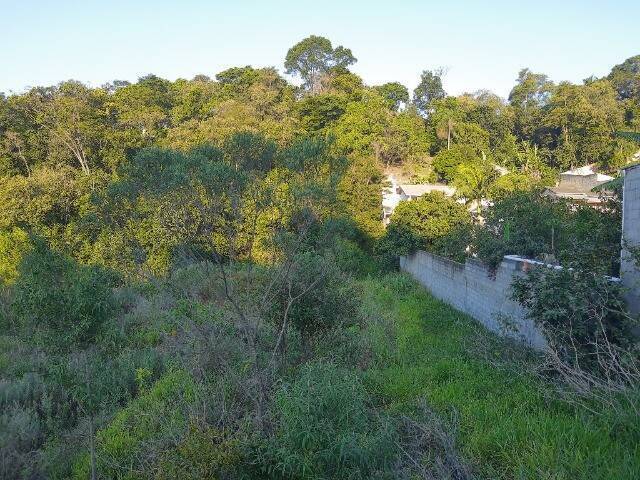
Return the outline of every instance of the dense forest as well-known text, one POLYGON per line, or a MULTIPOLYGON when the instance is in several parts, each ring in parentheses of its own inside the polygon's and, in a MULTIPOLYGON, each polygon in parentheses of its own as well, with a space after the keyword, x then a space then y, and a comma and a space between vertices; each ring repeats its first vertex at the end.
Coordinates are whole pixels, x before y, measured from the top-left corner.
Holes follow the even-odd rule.
MULTIPOLYGON (((95 89, 73 80, 0 98, 0 478, 292 478, 633 478, 638 468, 638 400, 597 402, 593 396, 570 402, 540 392, 564 380, 548 370, 539 375, 535 354, 513 353, 519 366, 509 375, 457 350, 446 350, 451 366, 426 356, 425 377, 442 386, 453 364, 469 375, 469 391, 482 388, 470 378, 491 378, 496 390, 513 388, 527 406, 520 422, 540 421, 532 449, 526 450, 526 429, 482 439, 470 424, 480 410, 460 418, 462 445, 457 446, 453 413, 428 385, 416 392, 399 380, 412 360, 424 354, 413 350, 410 307, 395 304, 402 293, 416 312, 418 298, 430 307, 425 317, 451 319, 451 339, 465 336, 470 321, 421 296, 407 278, 394 272, 398 256, 422 247, 459 260, 472 254, 495 266, 506 252, 534 257, 550 254, 568 266, 579 263, 590 272, 616 274, 620 248, 620 198, 611 198, 605 209, 576 207, 539 194, 563 170, 591 163, 614 176, 639 148, 632 132, 640 132, 640 55, 621 62, 604 78, 588 77, 581 85, 552 82, 545 74, 521 70, 507 101, 488 91, 449 97, 441 70, 424 70, 413 93, 398 82, 369 86, 348 69, 357 61, 351 50, 312 35, 290 48, 284 60, 284 72, 302 82, 296 87, 274 68, 234 67, 214 75, 169 81, 150 74, 133 83, 117 80, 95 89), (454 186, 467 205, 434 193, 400 206, 385 231, 382 222, 381 196, 391 168, 412 182, 442 182, 454 186), (586 421, 594 432, 611 435, 604 446, 562 443, 569 430, 580 436, 586 421), (467 207, 481 198, 493 205, 480 219, 467 207), (541 455, 545 442, 555 446, 555 453, 541 455)), ((540 292, 524 281, 516 294, 542 324, 565 325, 567 312, 590 319, 596 305, 604 328, 580 330, 582 345, 565 348, 576 338, 557 338, 568 366, 590 372, 589 381, 606 376, 620 392, 639 380, 628 367, 613 371, 596 363, 601 351, 591 348, 603 334, 609 347, 632 352, 631 320, 619 302, 620 295, 591 273, 577 271, 535 280, 540 292), (551 313, 543 306, 550 293, 565 292, 551 313)), ((498 340, 483 333, 492 350, 498 340)))

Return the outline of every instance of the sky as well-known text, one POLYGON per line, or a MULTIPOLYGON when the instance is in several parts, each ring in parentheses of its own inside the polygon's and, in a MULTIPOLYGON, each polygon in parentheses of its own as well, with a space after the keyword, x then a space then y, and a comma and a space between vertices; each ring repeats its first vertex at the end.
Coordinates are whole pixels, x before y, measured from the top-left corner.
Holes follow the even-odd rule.
POLYGON ((369 86, 397 80, 413 90, 422 70, 442 67, 447 71, 443 81, 449 95, 488 89, 506 98, 520 70, 526 67, 549 76, 553 80, 579 82, 592 75, 603 76, 628 57, 640 54, 640 0, 598 1, 582 0, 495 1, 397 0, 376 1, 324 0, 309 1, 226 0, 194 1, 135 0, 69 1, 0 0, 0 92, 19 93, 31 86, 51 85, 72 78, 96 87, 115 79, 134 81, 141 76, 152 73, 171 80, 205 74, 211 77, 231 66, 277 67, 281 72, 287 49, 310 34, 320 35, 351 49, 358 61, 352 68, 369 86))

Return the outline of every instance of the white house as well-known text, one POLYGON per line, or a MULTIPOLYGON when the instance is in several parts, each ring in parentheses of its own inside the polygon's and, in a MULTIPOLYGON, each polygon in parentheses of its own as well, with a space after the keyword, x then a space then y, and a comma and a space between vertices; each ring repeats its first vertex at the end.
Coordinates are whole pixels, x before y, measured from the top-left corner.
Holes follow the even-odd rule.
POLYGON ((387 225, 394 210, 401 201, 411 201, 425 194, 433 192, 440 192, 448 197, 452 197, 455 193, 455 188, 442 184, 399 184, 393 176, 389 175, 387 178, 389 185, 383 192, 383 198, 382 202, 383 212, 383 223, 387 225))

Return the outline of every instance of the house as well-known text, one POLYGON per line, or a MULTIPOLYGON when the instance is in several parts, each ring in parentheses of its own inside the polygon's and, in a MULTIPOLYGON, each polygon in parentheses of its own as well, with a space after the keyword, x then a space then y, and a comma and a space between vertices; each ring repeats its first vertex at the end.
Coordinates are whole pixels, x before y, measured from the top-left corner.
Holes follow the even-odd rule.
POLYGON ((389 222, 389 220, 393 212, 400 201, 400 195, 398 192, 398 183, 393 175, 390 175, 387 177, 388 187, 383 190, 382 200, 383 216, 383 224, 386 226, 389 222))
POLYGON ((455 193, 455 188, 442 184, 399 184, 393 175, 389 175, 387 179, 389 186, 383 192, 383 198, 382 202, 383 212, 383 223, 387 225, 394 210, 401 201, 411 201, 425 194, 433 192, 442 192, 445 196, 452 197, 455 193))
POLYGON ((603 202, 603 193, 606 198, 606 192, 596 192, 593 189, 612 180, 615 178, 597 172, 595 165, 588 165, 582 167, 567 171, 560 174, 560 179, 556 186, 547 188, 545 194, 552 197, 568 199, 573 202, 596 206, 603 202))
POLYGON ((397 192, 400 196, 400 200, 412 200, 428 193, 436 192, 440 192, 449 197, 454 196, 456 189, 450 186, 442 184, 402 184, 397 186, 397 192))

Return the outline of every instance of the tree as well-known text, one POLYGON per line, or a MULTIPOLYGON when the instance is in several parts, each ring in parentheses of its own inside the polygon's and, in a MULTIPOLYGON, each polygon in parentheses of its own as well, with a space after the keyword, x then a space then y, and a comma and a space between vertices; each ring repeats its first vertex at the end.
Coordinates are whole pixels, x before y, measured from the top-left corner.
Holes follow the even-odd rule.
POLYGON ((539 125, 539 119, 543 108, 548 102, 553 84, 546 75, 534 73, 525 68, 520 71, 516 83, 509 95, 508 99, 515 112, 515 133, 521 140, 532 140, 535 132, 539 125))
POLYGON ((395 210, 392 216, 387 230, 389 235, 395 235, 400 232, 413 238, 415 248, 432 250, 438 240, 445 236, 456 227, 471 224, 471 217, 465 206, 439 192, 432 192, 424 195, 412 201, 401 202, 395 210))
POLYGON ((47 135, 47 143, 49 156, 62 160, 70 157, 77 162, 83 172, 88 175, 91 169, 91 162, 98 163, 101 144, 105 133, 105 120, 102 106, 104 98, 100 90, 93 90, 76 81, 64 82, 53 88, 37 88, 30 91, 28 95, 29 102, 26 107, 35 124, 45 131, 47 135))
POLYGON ((17 158, 24 168, 23 173, 30 177, 31 173, 31 169, 28 161, 25 155, 25 143, 22 137, 14 131, 9 130, 4 133, 3 146, 6 152, 13 158, 17 158))
POLYGON ((222 85, 234 87, 241 91, 243 90, 247 90, 257 78, 258 72, 250 66, 248 65, 244 67, 233 67, 216 74, 216 80, 222 85))
POLYGON ((489 187, 487 196, 493 200, 499 200, 516 192, 523 191, 530 191, 536 188, 537 184, 530 175, 516 172, 511 172, 497 178, 489 187))
POLYGON ((140 148, 148 146, 164 137, 167 129, 170 125, 170 118, 173 101, 173 95, 168 81, 154 75, 149 75, 140 78, 136 84, 128 85, 118 89, 114 94, 109 97, 106 107, 116 122, 115 142, 121 149, 140 148))
POLYGON ((390 82, 373 88, 389 103, 391 109, 397 112, 401 105, 409 103, 409 93, 407 87, 398 82, 390 82))
POLYGON ((365 91, 360 102, 352 102, 348 104, 345 111, 332 130, 336 138, 336 145, 342 153, 359 157, 373 156, 377 161, 387 165, 398 165, 410 159, 424 159, 428 154, 430 144, 421 119, 412 109, 397 113, 391 110, 387 102, 375 92, 365 91))
POLYGON ((466 115, 458 97, 445 97, 445 98, 434 100, 431 104, 432 110, 429 117, 429 125, 433 130, 436 138, 442 141, 446 140, 447 149, 451 149, 452 139, 455 134, 457 124, 466 120, 466 115))
POLYGON ((619 98, 623 100, 632 99, 640 103, 640 55, 636 55, 625 60, 624 62, 613 67, 607 78, 610 80, 617 92, 619 98))
POLYGON ((377 238, 382 234, 381 209, 384 178, 379 167, 372 157, 366 157, 353 160, 339 185, 338 196, 339 200, 345 204, 345 214, 354 220, 357 226, 366 234, 372 238, 377 238))
POLYGON ((442 78, 443 71, 440 69, 434 71, 428 70, 422 71, 420 82, 413 92, 413 102, 417 109, 425 116, 429 114, 432 108, 432 104, 436 100, 444 98, 446 95, 442 85, 442 78))
POLYGON ((312 93, 318 93, 321 89, 321 84, 322 78, 331 69, 335 67, 347 67, 357 61, 350 50, 341 46, 333 48, 330 40, 321 36, 311 35, 290 48, 286 56, 284 65, 287 74, 299 75, 304 81, 304 86, 312 93))
POLYGON ((442 150, 433 158, 433 165, 434 169, 442 179, 451 182, 455 179, 456 170, 459 165, 465 163, 474 163, 479 161, 479 156, 474 150, 474 149, 467 145, 455 145, 450 149, 442 150))
POLYGON ((499 174, 489 160, 484 157, 478 162, 464 162, 458 165, 455 169, 452 183, 455 187, 457 196, 465 199, 467 205, 475 201, 477 212, 481 211, 482 200, 488 198, 491 185, 499 174))
POLYGON ((305 97, 297 103, 296 110, 304 131, 310 134, 316 134, 332 126, 343 114, 347 106, 347 99, 341 95, 337 95, 333 93, 319 93, 319 94, 305 97))
POLYGON ((564 168, 595 162, 606 164, 613 155, 613 141, 614 133, 623 124, 623 113, 615 98, 615 91, 609 82, 605 80, 599 80, 582 86, 574 85, 564 82, 557 86, 550 97, 544 117, 544 123, 555 132, 556 141, 560 149, 561 155, 556 156, 559 167, 564 168))

